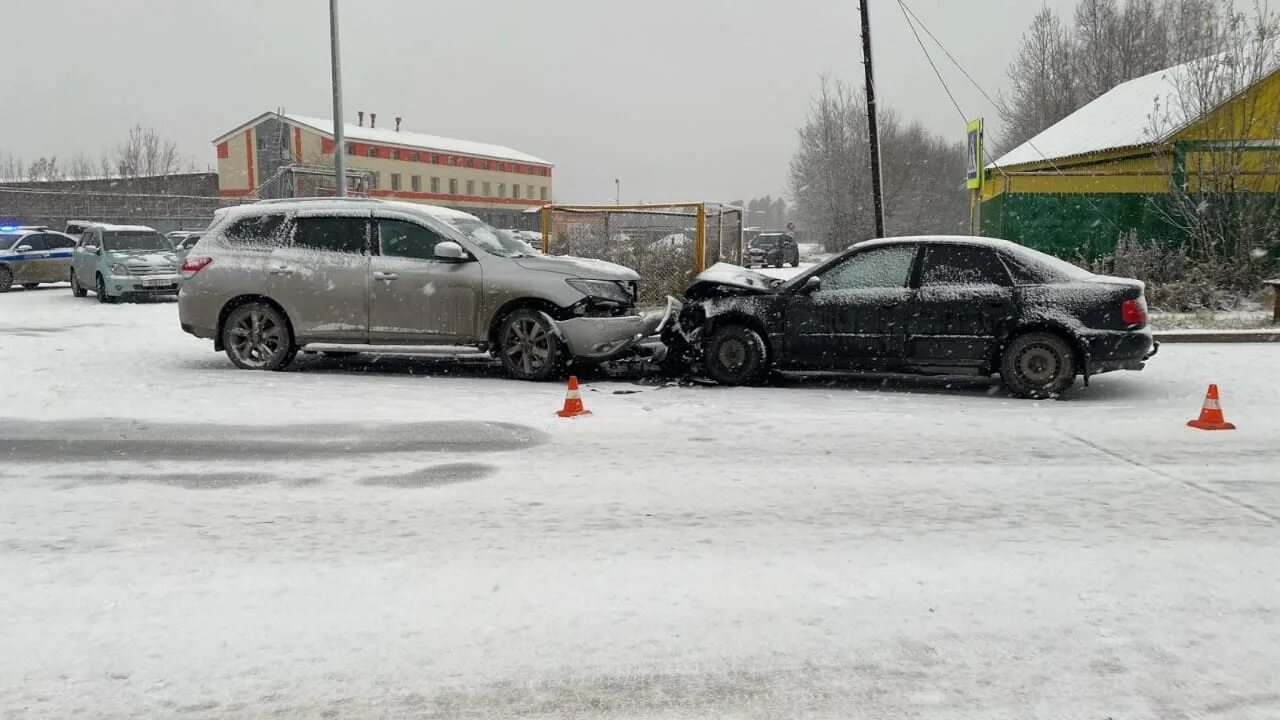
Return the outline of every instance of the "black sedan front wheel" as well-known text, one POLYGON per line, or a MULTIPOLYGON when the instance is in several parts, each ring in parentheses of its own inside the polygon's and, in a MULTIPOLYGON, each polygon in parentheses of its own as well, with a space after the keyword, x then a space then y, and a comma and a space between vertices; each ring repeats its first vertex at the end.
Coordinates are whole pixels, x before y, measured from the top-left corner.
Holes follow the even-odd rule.
POLYGON ((1045 332, 1033 332, 1016 337, 1008 345, 1003 353, 1001 365, 1001 378, 1010 391, 1018 397, 1037 399, 1055 398, 1070 387, 1076 375, 1076 362, 1075 355, 1069 343, 1057 334, 1045 332))
POLYGON ((767 348, 762 338, 754 329, 741 325, 727 325, 716 330, 707 340, 703 348, 704 366, 707 377, 721 385, 743 385, 758 382, 767 370, 767 348))

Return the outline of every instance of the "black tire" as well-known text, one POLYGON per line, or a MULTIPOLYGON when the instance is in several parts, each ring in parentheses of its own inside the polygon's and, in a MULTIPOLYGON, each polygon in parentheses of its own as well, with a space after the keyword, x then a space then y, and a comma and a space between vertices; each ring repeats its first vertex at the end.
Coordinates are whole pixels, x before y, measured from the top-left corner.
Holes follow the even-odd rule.
POLYGON ((74 270, 70 272, 70 279, 69 277, 72 292, 74 297, 81 298, 86 297, 88 292, 83 286, 81 286, 75 273, 74 270))
POLYGON ((1000 372, 1002 380, 1011 393, 1018 397, 1034 399, 1057 398, 1073 384, 1077 369, 1076 356, 1070 343, 1060 335, 1049 332, 1032 332, 1014 337, 1007 345, 1002 355, 1000 372))
POLYGON ((227 316, 222 329, 222 344, 229 359, 240 369, 276 371, 285 369, 295 357, 298 349, 293 337, 291 326, 284 314, 272 305, 261 302, 251 302, 237 307, 227 316))
POLYGON ((513 378, 528 381, 543 381, 559 377, 563 372, 566 350, 543 313, 530 309, 519 309, 504 317, 498 326, 496 352, 504 367, 513 378))
POLYGON ((13 275, 11 270, 7 267, 3 265, 0 265, 0 293, 4 293, 9 291, 13 284, 13 275))
POLYGON ((118 298, 110 295, 106 289, 105 281, 102 275, 98 274, 95 281, 96 285, 95 293, 99 303, 108 304, 114 304, 118 302, 118 298))
POLYGON ((703 363, 706 376, 719 384, 732 386, 758 383, 768 371, 768 355, 767 348, 762 338, 754 329, 741 325, 726 325, 716 330, 706 341, 703 348, 703 363))
POLYGON ((798 268, 800 261, 799 257, 797 253, 794 257, 791 264, 793 268, 798 268))
POLYGON ((39 287, 40 283, 25 283, 21 286, 26 290, 33 290, 39 287))

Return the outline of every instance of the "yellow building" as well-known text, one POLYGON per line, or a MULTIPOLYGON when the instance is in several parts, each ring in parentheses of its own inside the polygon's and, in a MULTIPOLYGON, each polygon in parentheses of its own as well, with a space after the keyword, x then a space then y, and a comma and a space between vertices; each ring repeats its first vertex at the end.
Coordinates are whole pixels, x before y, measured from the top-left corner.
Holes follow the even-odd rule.
MULTIPOLYGON (((552 202, 553 163, 507 147, 400 130, 400 118, 395 118, 393 127, 376 127, 376 114, 371 114, 367 126, 362 112, 357 124, 344 124, 347 170, 359 180, 355 194, 447 206, 469 212, 499 227, 535 227, 536 215, 524 211, 552 202)), ((297 176, 324 177, 323 169, 334 167, 333 123, 327 119, 269 112, 256 117, 213 140, 217 151, 219 194, 224 197, 262 198, 286 195, 331 193, 333 185, 329 180, 304 192, 298 190, 297 176)))
POLYGON ((1119 236, 1134 232, 1141 238, 1177 243, 1187 238, 1188 229, 1210 217, 1227 223, 1241 207, 1273 202, 1280 187, 1280 60, 1272 47, 1263 52, 1249 46, 1236 51, 1197 60, 1124 82, 986 166, 981 194, 981 234, 1008 239, 1069 258, 1090 258, 1111 252, 1119 236))

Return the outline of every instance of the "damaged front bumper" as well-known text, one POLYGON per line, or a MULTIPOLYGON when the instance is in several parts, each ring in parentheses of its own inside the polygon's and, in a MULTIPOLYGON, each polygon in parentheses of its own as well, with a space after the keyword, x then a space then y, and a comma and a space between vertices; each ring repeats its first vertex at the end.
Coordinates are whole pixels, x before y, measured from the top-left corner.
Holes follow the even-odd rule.
POLYGON ((579 360, 604 361, 620 357, 647 339, 660 335, 664 329, 676 322, 683 305, 676 299, 668 296, 666 309, 639 315, 616 317, 581 317, 558 321, 548 318, 572 355, 579 360))

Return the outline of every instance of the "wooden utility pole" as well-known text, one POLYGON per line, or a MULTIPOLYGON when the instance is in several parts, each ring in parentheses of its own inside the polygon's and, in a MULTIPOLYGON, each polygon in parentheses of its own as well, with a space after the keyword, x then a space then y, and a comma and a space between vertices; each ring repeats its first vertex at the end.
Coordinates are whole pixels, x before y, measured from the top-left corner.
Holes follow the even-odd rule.
POLYGON ((870 148, 870 163, 875 219, 875 238, 884 237, 885 231, 883 192, 881 174, 881 164, 876 101, 872 56, 868 0, 860 0, 862 45, 864 60, 868 122, 868 133, 870 148))

